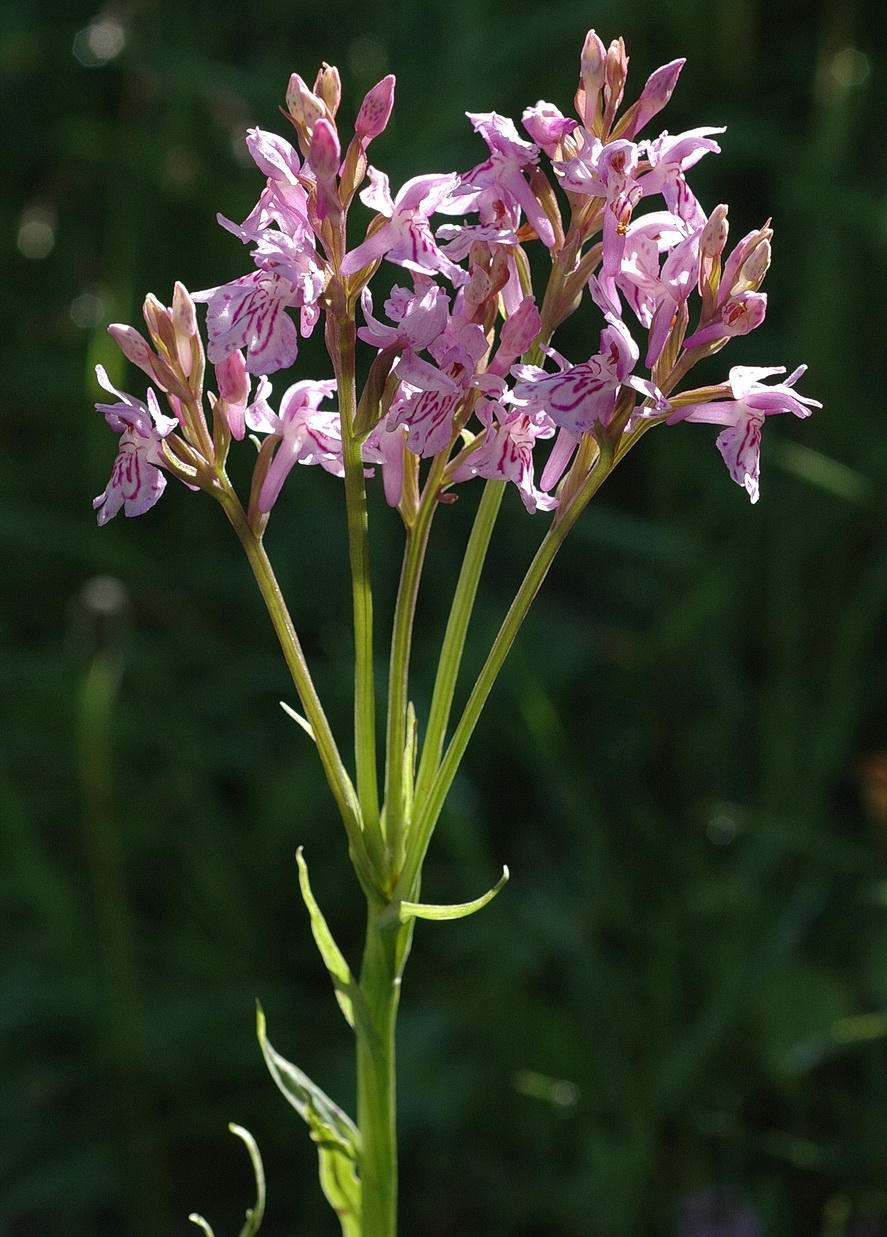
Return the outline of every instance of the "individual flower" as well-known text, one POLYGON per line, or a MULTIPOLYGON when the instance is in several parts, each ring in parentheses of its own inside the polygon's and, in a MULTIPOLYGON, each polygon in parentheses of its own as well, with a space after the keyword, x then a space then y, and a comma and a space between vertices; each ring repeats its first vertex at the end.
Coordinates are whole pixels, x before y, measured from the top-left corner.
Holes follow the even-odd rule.
POLYGON ((358 337, 363 341, 378 348, 399 348, 416 352, 424 350, 441 334, 447 325, 449 298, 445 292, 428 277, 417 275, 413 291, 395 285, 385 303, 386 315, 398 325, 388 326, 373 317, 373 299, 368 287, 361 292, 361 303, 366 325, 357 330, 358 337))
POLYGON ((235 350, 246 349, 246 369, 250 374, 263 375, 294 365, 298 349, 297 331, 294 323, 284 310, 304 303, 300 290, 284 277, 264 270, 259 270, 225 285, 194 294, 193 300, 207 303, 208 358, 214 365, 224 362, 235 350))
POLYGON ((286 235, 294 238, 300 236, 305 237, 310 245, 311 231, 307 194, 300 180, 301 167, 298 155, 292 145, 280 136, 255 128, 247 131, 246 144, 254 162, 267 178, 266 186, 256 206, 241 226, 220 215, 218 219, 221 224, 245 241, 259 240, 267 228, 274 222, 286 235))
POLYGON ((682 235, 683 224, 669 212, 655 212, 632 222, 625 239, 625 250, 615 283, 650 334, 644 365, 651 369, 659 358, 671 332, 680 321, 686 324, 688 298, 698 284, 701 227, 686 235, 682 235), (673 246, 666 254, 660 268, 660 251, 669 245, 673 246))
POLYGON ((394 366, 401 383, 391 407, 391 426, 405 425, 409 428, 406 443, 412 453, 425 457, 435 456, 449 445, 455 431, 454 418, 466 394, 484 382, 486 376, 476 376, 477 365, 487 352, 488 344, 482 327, 455 317, 450 319, 445 331, 428 346, 437 364, 433 365, 407 351, 394 366))
POLYGON ((691 228, 703 227, 707 217, 689 187, 684 173, 709 152, 720 153, 720 147, 709 135, 725 132, 723 127, 698 127, 675 136, 664 132, 656 139, 639 143, 639 149, 649 162, 649 172, 641 179, 644 196, 661 193, 668 208, 691 228))
POLYGON ((462 176, 449 201, 443 208, 447 213, 464 213, 479 210, 481 224, 499 223, 504 220, 516 223, 522 210, 542 241, 549 249, 555 245, 555 237, 551 223, 525 175, 538 163, 539 147, 520 138, 512 119, 493 113, 466 113, 474 128, 483 138, 490 151, 490 158, 462 176))
POLYGON ((726 426, 715 442, 733 480, 744 487, 753 503, 758 501, 761 431, 766 416, 789 412, 799 417, 809 417, 812 408, 822 406, 817 400, 798 395, 791 389, 808 367, 800 366, 783 382, 767 386, 760 382, 761 378, 786 372, 783 366, 769 368, 737 366, 730 369, 729 386, 733 399, 708 400, 679 407, 666 419, 670 425, 679 421, 701 422, 726 426))
POLYGON ((351 276, 382 257, 420 274, 441 273, 448 277, 454 285, 464 283, 468 277, 467 273, 450 261, 437 245, 431 232, 428 220, 454 188, 458 179, 456 175, 426 175, 413 178, 402 187, 396 198, 392 199, 387 175, 370 166, 368 173, 371 185, 360 193, 361 202, 387 217, 386 221, 343 259, 340 270, 343 277, 351 276))
POLYGON ((103 526, 122 509, 127 517, 142 515, 158 501, 166 485, 166 478, 159 469, 164 465, 160 447, 162 440, 176 428, 177 422, 160 411, 156 395, 152 388, 147 389, 147 402, 139 401, 132 396, 113 387, 103 366, 97 365, 96 370, 98 381, 104 389, 118 397, 118 402, 113 404, 96 403, 97 410, 103 412, 110 427, 121 436, 109 483, 104 492, 93 501, 93 506, 98 512, 98 523, 103 526))
POLYGON ((319 402, 332 395, 336 388, 335 380, 316 381, 304 380, 291 385, 282 397, 279 412, 275 414, 268 403, 272 384, 264 377, 259 385, 256 401, 246 410, 246 424, 253 430, 270 434, 280 439, 259 493, 258 510, 266 515, 271 510, 291 469, 296 463, 321 465, 326 471, 338 476, 344 475, 340 419, 338 412, 318 409, 319 402))
POLYGON ((551 374, 536 366, 516 364, 511 371, 518 379, 514 386, 512 400, 517 406, 546 413, 556 425, 578 435, 592 430, 596 424, 607 425, 614 410, 619 386, 631 381, 631 373, 639 357, 637 346, 621 320, 613 314, 607 314, 608 324, 600 334, 600 352, 583 363, 573 365, 552 349, 544 350, 560 367, 559 373, 551 374))
POLYGON ((557 506, 557 499, 535 486, 533 452, 537 438, 551 438, 555 432, 554 423, 545 414, 532 416, 521 410, 507 410, 500 401, 483 398, 479 401, 475 411, 486 428, 478 446, 474 447, 452 473, 452 481, 457 482, 476 476, 515 483, 527 511, 550 510, 557 506))

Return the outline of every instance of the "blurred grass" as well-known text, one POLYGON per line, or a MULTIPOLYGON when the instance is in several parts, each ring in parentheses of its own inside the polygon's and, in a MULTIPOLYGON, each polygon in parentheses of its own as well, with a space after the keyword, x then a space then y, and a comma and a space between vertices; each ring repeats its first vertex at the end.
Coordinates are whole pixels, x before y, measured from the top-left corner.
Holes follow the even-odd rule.
MULTIPOLYGON (((4 156, 0 538, 3 548, 0 666, 1 1028, 0 1235, 186 1234, 195 1207, 222 1232, 239 1225, 253 1188, 229 1119, 257 1135, 269 1175, 268 1235, 332 1233, 314 1178, 314 1153, 265 1078, 253 1034, 254 998, 262 999, 278 1047, 348 1103, 350 1054, 298 900, 293 850, 304 843, 317 895, 348 954, 359 942, 359 900, 308 743, 276 705, 292 694, 233 540, 210 502, 173 487, 149 517, 96 530, 88 504, 106 480, 114 445, 92 407, 95 360, 125 376, 103 332, 108 320, 136 321, 144 292, 210 286, 243 273, 245 256, 213 216, 244 217, 260 186, 238 139, 248 124, 278 127, 277 106, 293 69, 310 79, 323 58, 342 68, 349 116, 377 75, 398 74, 396 121, 373 150, 395 185, 417 172, 469 168, 481 155, 462 110, 519 112, 542 96, 568 108, 586 27, 627 38, 635 93, 655 66, 681 54, 689 60, 667 118, 670 130, 727 123, 722 156, 701 162, 694 182, 705 206, 728 200, 735 237, 773 215, 776 237, 767 326, 730 350, 729 363, 811 365, 802 388, 827 404, 809 423, 767 426, 761 502, 754 510, 727 477, 705 428, 681 426, 649 436, 574 532, 511 659, 454 794, 429 863, 428 897, 470 897, 506 861, 514 876, 505 894, 476 919, 421 930, 407 977, 402 1034, 405 1233, 638 1237, 671 1232, 683 1192, 722 1181, 760 1209, 769 1237, 842 1233, 851 1216, 887 1214, 887 660, 885 656, 887 435, 880 381, 887 221, 887 22, 882 4, 684 0, 538 6, 500 1, 243 6, 156 1, 114 10, 127 42, 105 67, 83 68, 70 48, 98 11, 86 5, 6 6, 0 39, 4 156), (54 247, 29 260, 15 244, 25 222, 48 227, 54 247), (119 622, 94 607, 95 576, 121 582, 119 622)), ((330 478, 303 469, 268 538, 323 690, 346 724, 349 644, 339 491, 330 478)), ((441 514, 417 641, 420 710, 473 497, 441 514)), ((513 501, 503 519, 475 630, 491 634, 541 530, 513 501)), ((381 591, 397 573, 397 527, 376 504, 381 591)), ((319 341, 309 341, 301 374, 326 376, 319 341)), ((571 356, 587 346, 580 326, 562 348, 571 356)))

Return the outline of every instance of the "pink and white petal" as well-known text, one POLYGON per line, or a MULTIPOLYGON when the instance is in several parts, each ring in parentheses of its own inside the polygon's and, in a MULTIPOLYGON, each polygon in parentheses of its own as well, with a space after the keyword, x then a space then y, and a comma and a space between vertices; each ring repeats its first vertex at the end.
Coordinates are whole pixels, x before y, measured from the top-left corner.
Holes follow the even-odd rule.
POLYGON ((737 424, 726 429, 717 437, 716 444, 724 459, 731 477, 736 483, 744 486, 752 503, 758 502, 759 495, 760 442, 763 416, 749 413, 739 420, 737 424))

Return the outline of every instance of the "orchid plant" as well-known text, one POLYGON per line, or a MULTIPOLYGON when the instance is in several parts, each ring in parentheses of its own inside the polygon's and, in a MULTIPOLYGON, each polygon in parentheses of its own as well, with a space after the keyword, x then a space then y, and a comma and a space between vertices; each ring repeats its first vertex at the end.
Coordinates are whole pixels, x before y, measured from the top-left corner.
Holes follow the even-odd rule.
MULTIPOLYGON (((672 94, 684 61, 675 60, 651 74, 637 100, 621 110, 629 62, 621 39, 606 47, 592 30, 583 46, 574 118, 543 100, 523 112, 523 131, 498 113, 468 114, 487 156, 467 173, 418 175, 392 196, 387 175, 368 164, 368 147, 389 124, 395 79, 386 76, 363 99, 344 154, 337 119, 342 87, 337 69, 324 64, 311 88, 295 73, 288 84, 285 112, 296 142, 253 128, 246 141, 266 185, 244 222, 219 221, 251 250, 253 270, 230 283, 191 295, 177 283, 169 309, 149 295, 143 308, 150 341, 130 326, 109 327, 124 355, 152 381, 144 400, 115 389, 100 366, 97 379, 115 401, 96 405, 120 439, 110 483, 95 501, 99 521, 145 513, 158 501, 170 476, 217 499, 242 544, 274 625, 301 707, 286 709, 313 740, 347 838, 348 851, 367 905, 366 945, 359 969, 345 960, 314 897, 301 850, 297 868, 313 934, 357 1046, 356 1122, 271 1046, 260 1010, 259 1039, 269 1070, 317 1143, 321 1184, 346 1237, 394 1237, 397 1191, 395 1031, 400 986, 416 920, 460 918, 485 906, 509 876, 473 902, 438 907, 421 902, 422 865, 446 798, 496 677, 561 544, 605 479, 649 429, 688 420, 721 426, 716 443, 732 478, 758 500, 760 436, 766 416, 787 412, 805 418, 817 402, 794 391, 803 366, 780 382, 781 367, 733 367, 724 382, 692 389, 685 381, 696 364, 762 323, 772 232, 767 223, 728 248, 727 206, 703 210, 685 175, 705 154, 718 151, 716 127, 639 138, 672 94), (355 660, 353 767, 328 720, 262 539, 294 465, 318 465, 344 482, 352 587, 355 660), (484 481, 452 598, 427 717, 417 718, 410 699, 410 650, 416 604, 433 520, 475 477, 484 481), (545 532, 466 700, 456 708, 456 687, 475 596, 503 494, 512 483, 528 513, 544 513, 545 532), (376 665, 366 486, 378 478, 404 526, 404 556, 391 633, 383 760, 378 749, 376 665), (558 327, 584 303, 587 293, 603 320, 597 350, 572 362, 551 346, 558 327), (276 397, 270 376, 296 364, 299 345, 321 322, 333 376, 297 380, 276 397), (230 447, 248 437, 255 455, 250 493, 243 502, 225 472, 230 447), (368 285, 384 260, 405 272, 378 311, 368 285), (363 239, 350 248, 348 223, 356 195, 372 214, 363 239), (547 283, 534 292, 529 245, 548 251, 547 283), (206 304, 206 349, 194 304, 206 304), (207 360, 214 370, 214 391, 205 389, 207 360), (434 229, 433 214, 452 220, 434 229)), ((261 1162, 249 1134, 232 1126, 247 1141, 260 1188, 243 1233, 257 1231, 265 1198, 261 1162)))

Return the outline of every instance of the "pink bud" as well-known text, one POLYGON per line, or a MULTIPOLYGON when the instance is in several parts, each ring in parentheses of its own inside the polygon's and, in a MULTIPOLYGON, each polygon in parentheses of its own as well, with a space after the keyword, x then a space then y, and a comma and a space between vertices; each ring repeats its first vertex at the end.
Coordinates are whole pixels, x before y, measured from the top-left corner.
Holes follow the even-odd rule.
POLYGON ((757 291, 763 281, 771 261, 771 246, 768 238, 763 238, 759 244, 754 248, 742 267, 739 278, 740 283, 746 288, 757 291))
POLYGON ((549 157, 553 157, 559 144, 565 135, 578 126, 574 119, 565 117, 555 105, 540 100, 535 106, 526 108, 522 117, 523 126, 533 141, 542 148, 549 157))
POLYGON ((319 183, 328 184, 334 181, 338 171, 341 155, 341 150, 336 127, 328 120, 321 118, 315 123, 307 161, 319 183))
POLYGON ((246 405, 249 395, 250 381, 242 351, 236 350, 222 361, 214 366, 219 395, 226 403, 234 405, 246 405))
POLYGON ((108 326, 108 332, 116 342, 127 359, 147 373, 154 375, 151 366, 153 354, 149 346, 142 335, 134 328, 128 325, 115 323, 108 326))
POLYGON ((237 349, 223 361, 214 366, 220 400, 217 407, 224 417, 233 438, 241 442, 245 435, 245 411, 250 391, 250 380, 247 372, 243 353, 237 349))
POLYGON ((380 135, 387 126, 392 110, 394 97, 395 77, 389 74, 374 86, 366 95, 358 113, 354 126, 355 134, 366 143, 380 135))
POLYGON ((599 104, 600 94, 605 82, 605 71, 606 51, 595 31, 591 30, 586 37, 580 60, 580 82, 575 98, 576 110, 586 128, 594 131, 596 118, 599 114, 599 104))
POLYGON ((627 112, 620 127, 620 135, 630 140, 660 111, 666 106, 672 94, 681 71, 685 63, 685 59, 677 59, 657 69, 650 75, 638 100, 627 112))
POLYGON ((743 290, 742 275, 742 269, 756 247, 764 241, 770 242, 773 234, 768 222, 764 227, 748 234, 738 242, 724 264, 722 280, 722 292, 737 292, 743 290))
POLYGON ((480 265, 474 264, 471 268, 470 277, 462 289, 465 301, 473 309, 485 303, 491 295, 492 289, 492 283, 488 274, 480 265))

